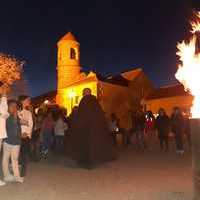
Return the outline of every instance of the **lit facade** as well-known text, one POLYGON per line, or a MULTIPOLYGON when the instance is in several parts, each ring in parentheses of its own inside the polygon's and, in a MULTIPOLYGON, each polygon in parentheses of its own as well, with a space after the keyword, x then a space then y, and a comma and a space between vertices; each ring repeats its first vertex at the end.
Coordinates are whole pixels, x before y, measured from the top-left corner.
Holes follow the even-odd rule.
POLYGON ((85 73, 81 73, 80 58, 80 45, 76 40, 74 36, 70 32, 65 35, 65 36, 61 38, 57 44, 58 48, 57 63, 57 76, 58 80, 57 85, 57 93, 56 102, 61 106, 66 108, 69 114, 70 113, 71 113, 73 107, 78 105, 82 97, 82 92, 84 88, 89 88, 92 90, 92 94, 96 96, 97 96, 97 79, 95 74, 91 72, 87 77, 85 73))
POLYGON ((67 86, 67 87, 60 90, 60 95, 61 93, 60 100, 60 105, 63 107, 67 108, 68 113, 72 113, 71 112, 74 106, 78 106, 82 97, 82 92, 84 88, 90 88, 92 92, 93 95, 97 96, 97 81, 95 75, 92 81, 91 79, 89 80, 85 79, 78 81, 75 83, 67 86))
POLYGON ((164 108, 166 112, 170 117, 172 113, 175 106, 176 107, 180 107, 183 111, 187 111, 190 110, 191 105, 192 107, 193 98, 190 94, 185 91, 183 86, 179 84, 175 84, 177 85, 169 85, 162 87, 158 88, 154 90, 144 99, 143 104, 145 105, 146 109, 146 110, 150 110, 155 114, 157 114, 160 108, 164 108))
POLYGON ((140 101, 152 88, 151 82, 145 74, 141 68, 129 70, 117 75, 106 77, 102 77, 92 72, 88 74, 81 72, 80 57, 80 45, 75 38, 71 33, 67 33, 57 44, 58 48, 57 65, 57 79, 58 77, 57 89, 56 102, 58 105, 67 109, 67 113, 70 114, 74 106, 78 106, 82 97, 82 93, 84 88, 91 88, 92 94, 96 96, 107 118, 109 118, 112 112, 116 114, 120 121, 120 127, 125 128, 130 128, 130 110, 136 110, 140 105, 140 101))

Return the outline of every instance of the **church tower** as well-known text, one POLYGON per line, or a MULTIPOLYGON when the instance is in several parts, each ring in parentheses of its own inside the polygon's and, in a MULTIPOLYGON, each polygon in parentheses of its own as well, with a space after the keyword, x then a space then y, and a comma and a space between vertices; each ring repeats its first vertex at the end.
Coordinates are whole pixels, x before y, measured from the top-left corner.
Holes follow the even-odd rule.
POLYGON ((65 35, 58 41, 57 46, 58 50, 57 59, 57 94, 56 101, 59 105, 63 104, 64 99, 64 93, 63 89, 64 89, 69 85, 73 83, 73 81, 77 80, 80 76, 81 67, 80 66, 80 45, 77 41, 74 36, 71 32, 69 32, 65 35))
POLYGON ((74 36, 71 32, 69 32, 61 38, 58 42, 57 45, 58 49, 57 62, 57 72, 58 84, 57 86, 58 90, 62 89, 66 87, 80 76, 80 68, 81 70, 80 63, 80 45, 77 41, 74 36))

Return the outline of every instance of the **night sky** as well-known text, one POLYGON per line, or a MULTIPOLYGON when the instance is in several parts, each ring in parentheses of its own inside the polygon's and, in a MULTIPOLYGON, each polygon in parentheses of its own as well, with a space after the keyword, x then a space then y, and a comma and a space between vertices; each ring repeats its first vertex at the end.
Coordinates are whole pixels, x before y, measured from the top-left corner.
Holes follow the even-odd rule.
POLYGON ((15 1, 5 1, 1 2, 0 16, 1 20, 0 37, 0 51, 4 53, 8 53, 26 61, 25 72, 25 76, 28 81, 31 96, 34 96, 52 90, 56 88, 56 58, 57 48, 56 43, 65 33, 69 31, 73 32, 81 45, 81 64, 84 70, 93 70, 105 74, 116 73, 131 68, 138 67, 142 67, 146 73, 155 84, 157 86, 170 83, 175 83, 174 74, 176 70, 178 61, 176 54, 176 43, 188 36, 189 25, 188 21, 192 14, 194 8, 198 9, 198 3, 190 0, 129 0, 114 1, 104 0, 92 1, 84 0, 26 0, 23 1, 17 0, 15 1))

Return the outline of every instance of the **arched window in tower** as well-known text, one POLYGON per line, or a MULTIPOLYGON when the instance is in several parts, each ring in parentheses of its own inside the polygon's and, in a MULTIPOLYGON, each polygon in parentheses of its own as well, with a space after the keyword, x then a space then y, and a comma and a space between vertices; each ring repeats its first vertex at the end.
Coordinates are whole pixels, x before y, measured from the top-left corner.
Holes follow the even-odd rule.
POLYGON ((77 54, 76 49, 72 48, 70 48, 70 58, 73 59, 77 59, 77 54))

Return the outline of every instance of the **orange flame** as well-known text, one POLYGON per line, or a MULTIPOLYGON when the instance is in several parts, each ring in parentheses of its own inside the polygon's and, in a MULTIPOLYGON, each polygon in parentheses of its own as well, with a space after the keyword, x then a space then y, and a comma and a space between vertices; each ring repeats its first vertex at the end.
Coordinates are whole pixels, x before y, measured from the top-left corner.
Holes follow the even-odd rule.
POLYGON ((192 28, 191 33, 195 34, 196 32, 200 31, 200 12, 197 12, 195 15, 197 19, 197 22, 191 22, 191 24, 192 28))
POLYGON ((196 38, 197 40, 195 33, 200 31, 200 12, 198 12, 196 16, 198 17, 198 21, 196 22, 191 22, 192 28, 191 33, 192 31, 193 35, 188 44, 184 40, 182 43, 178 43, 177 46, 178 51, 177 54, 178 55, 181 62, 175 76, 184 86, 184 88, 188 91, 194 96, 193 105, 191 109, 192 118, 200 118, 200 53, 196 53, 196 38))

